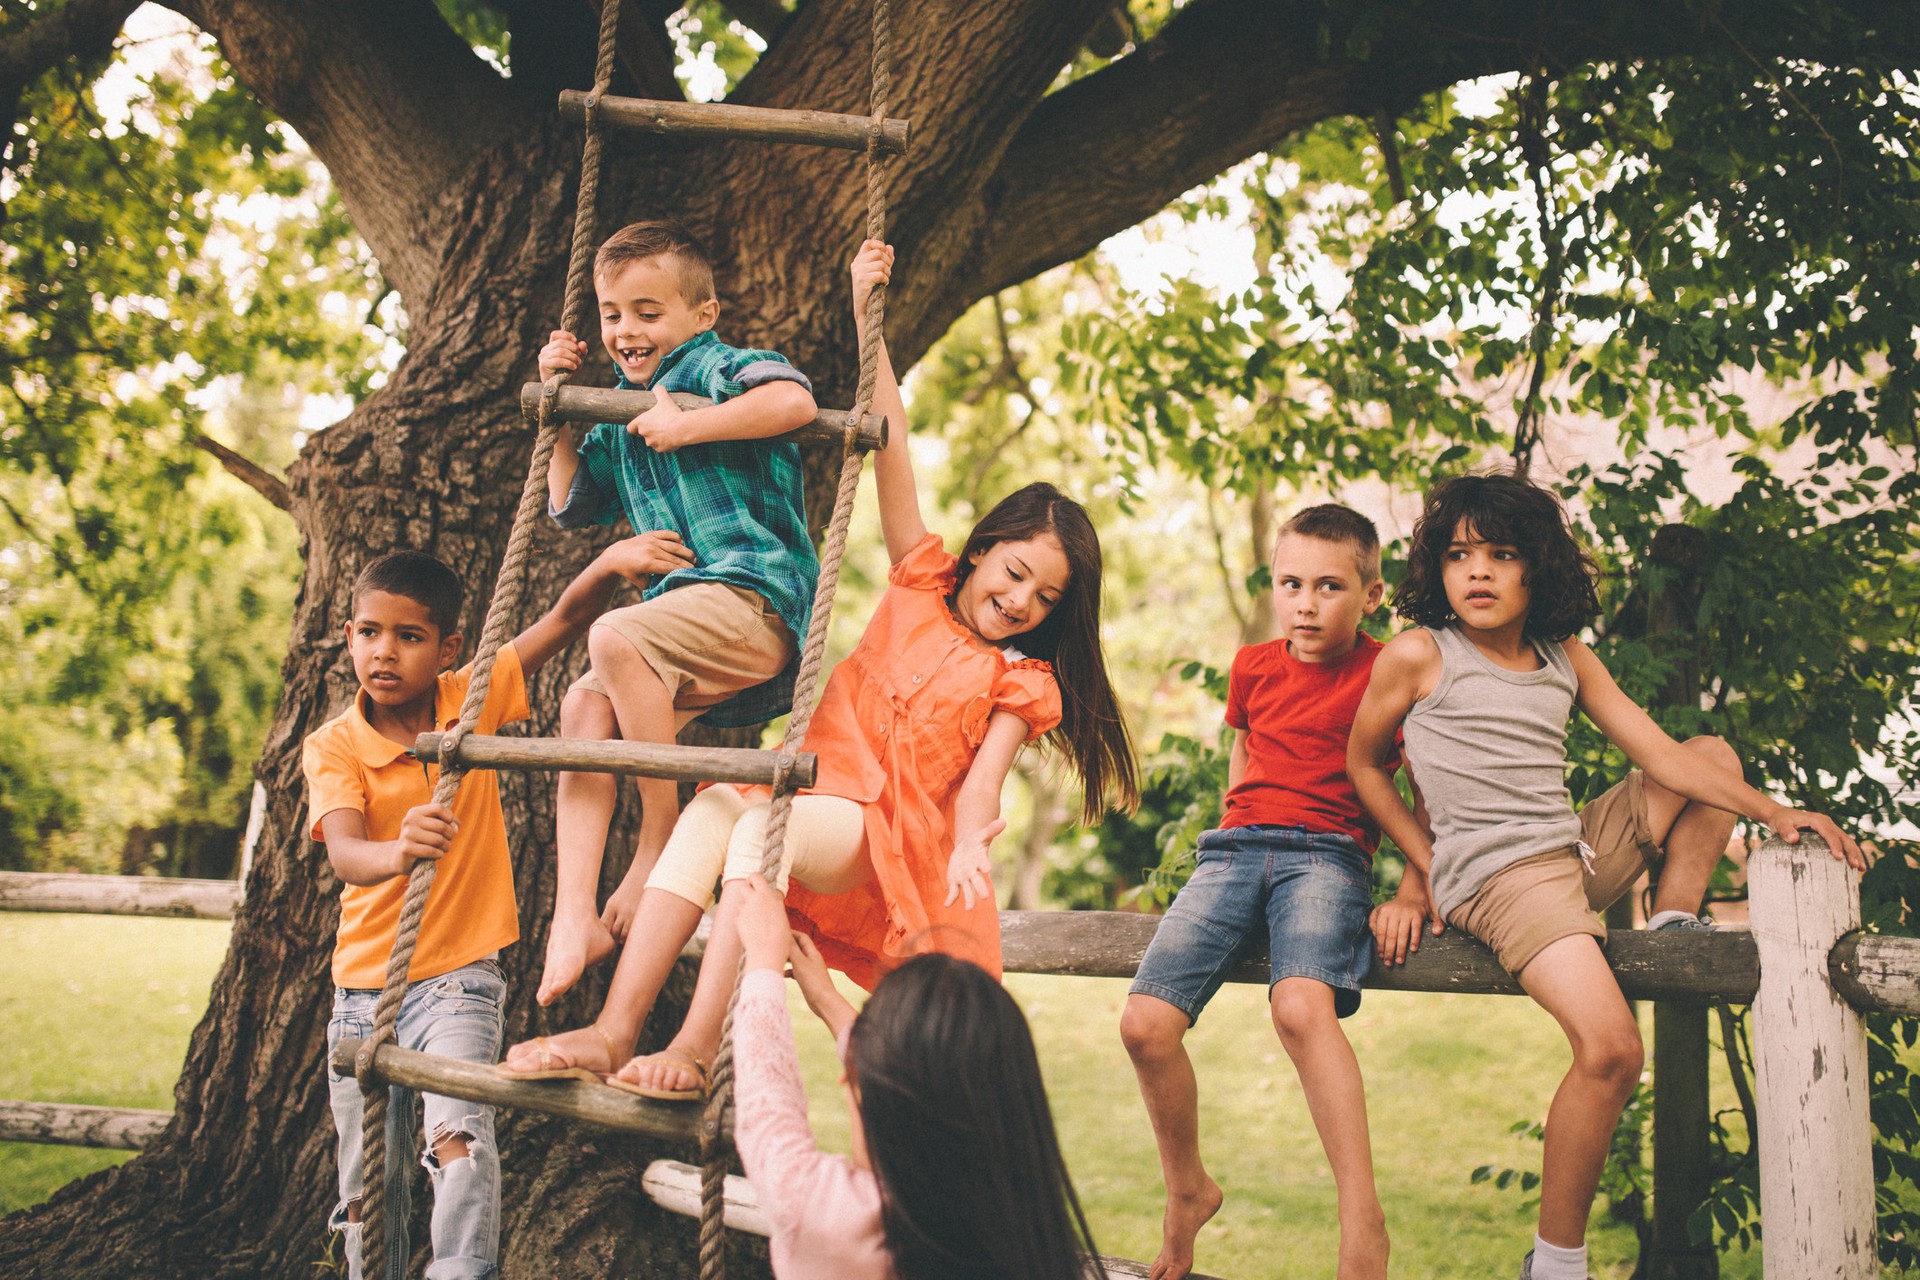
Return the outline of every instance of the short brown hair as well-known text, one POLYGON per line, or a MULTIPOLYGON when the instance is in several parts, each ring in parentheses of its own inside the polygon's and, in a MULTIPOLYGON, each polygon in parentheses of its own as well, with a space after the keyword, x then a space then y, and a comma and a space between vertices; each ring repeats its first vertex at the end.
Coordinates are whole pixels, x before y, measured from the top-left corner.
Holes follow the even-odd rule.
POLYGON ((414 550, 401 550, 383 556, 365 566, 355 580, 352 590, 352 601, 355 611, 364 595, 377 592, 407 597, 427 609, 431 623, 444 637, 457 633, 465 592, 464 585, 456 573, 442 561, 428 553, 414 550))
POLYGON ((666 257, 672 261, 672 273, 684 300, 691 305, 697 306, 716 297, 712 261, 704 245, 683 224, 670 220, 651 220, 631 224, 617 231, 600 246, 595 256, 594 275, 599 280, 631 263, 657 257, 666 257))
POLYGON ((1376 528, 1370 519, 1343 504, 1327 503, 1303 509, 1291 517, 1282 527, 1276 541, 1276 552, 1279 540, 1294 534, 1334 544, 1343 544, 1352 548, 1363 587, 1381 578, 1380 545, 1376 528))

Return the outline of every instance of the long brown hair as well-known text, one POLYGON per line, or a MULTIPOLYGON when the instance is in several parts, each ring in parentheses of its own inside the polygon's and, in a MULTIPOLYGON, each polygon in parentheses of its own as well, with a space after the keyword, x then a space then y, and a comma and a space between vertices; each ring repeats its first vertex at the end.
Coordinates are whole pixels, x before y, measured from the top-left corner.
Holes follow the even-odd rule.
POLYGON ((937 952, 915 957, 882 979, 852 1026, 847 1047, 848 1078, 854 1088, 869 1161, 881 1192, 883 1232, 901 1280, 1081 1280, 1087 1273, 1081 1251, 1094 1255, 1089 1228, 1062 1157, 1028 1024, 1013 998, 978 965, 937 952))
POLYGON ((1062 698, 1062 720, 1046 739, 1069 760, 1084 786, 1081 821, 1095 823, 1109 806, 1130 813, 1139 803, 1137 769, 1130 735, 1106 670, 1100 632, 1102 557, 1098 536, 1084 508, 1049 483, 1035 482, 1002 499, 975 525, 960 556, 955 583, 956 593, 971 573, 975 556, 1001 541, 1024 541, 1049 532, 1059 540, 1069 564, 1069 582, 1059 601, 1037 627, 1014 638, 1020 651, 1051 663, 1062 698))

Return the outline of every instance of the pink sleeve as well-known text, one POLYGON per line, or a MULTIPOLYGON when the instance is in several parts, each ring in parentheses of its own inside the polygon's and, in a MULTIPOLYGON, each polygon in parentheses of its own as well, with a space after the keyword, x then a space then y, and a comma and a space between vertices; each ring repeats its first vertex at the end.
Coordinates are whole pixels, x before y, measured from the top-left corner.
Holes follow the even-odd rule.
POLYGON ((929 531, 908 553, 891 567, 888 582, 893 586, 916 590, 938 590, 944 592, 951 587, 957 558, 948 553, 938 535, 929 531))
MULTIPOLYGON (((734 1022, 735 1096, 735 1142, 745 1170, 772 1225, 777 1258, 796 1247, 813 1257, 824 1249, 851 1259, 872 1252, 879 1238, 879 1192, 872 1176, 844 1158, 819 1151, 811 1131, 787 1007, 784 978, 772 969, 747 971, 741 982, 734 1022)), ((862 1274, 857 1267, 846 1275, 862 1274)))

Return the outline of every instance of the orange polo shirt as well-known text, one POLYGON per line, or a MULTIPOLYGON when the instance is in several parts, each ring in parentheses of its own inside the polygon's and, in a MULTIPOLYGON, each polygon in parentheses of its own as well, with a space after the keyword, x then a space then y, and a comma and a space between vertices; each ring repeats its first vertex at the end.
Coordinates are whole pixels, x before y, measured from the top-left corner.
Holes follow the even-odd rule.
MULTIPOLYGON (((493 954, 520 937, 513 876, 495 771, 475 770, 466 775, 451 806, 460 827, 449 851, 440 861, 409 972, 410 982, 432 978, 493 954)), ((409 748, 380 734, 366 719, 362 689, 348 709, 305 739, 303 756, 312 838, 324 841, 321 820, 332 811, 351 810, 362 814, 369 840, 395 840, 407 810, 429 803, 438 768, 422 764, 409 748)), ((331 970, 337 986, 366 989, 382 987, 409 877, 398 875, 371 886, 342 885, 340 925, 331 970)), ((484 734, 529 715, 525 683, 518 652, 510 642, 498 651, 485 704, 474 730, 484 734)), ((456 725, 471 678, 471 667, 440 675, 434 718, 443 731, 456 725)))

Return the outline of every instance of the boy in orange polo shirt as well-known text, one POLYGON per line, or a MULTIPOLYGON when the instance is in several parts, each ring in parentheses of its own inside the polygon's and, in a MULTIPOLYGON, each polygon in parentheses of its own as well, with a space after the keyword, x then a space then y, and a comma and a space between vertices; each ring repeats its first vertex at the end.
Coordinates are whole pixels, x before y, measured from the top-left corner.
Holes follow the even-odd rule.
MULTIPOLYGON (((462 646, 457 627, 465 590, 454 572, 430 554, 403 550, 374 561, 355 580, 346 638, 359 688, 352 706, 308 737, 303 751, 312 835, 326 844, 330 865, 343 883, 340 926, 331 969, 336 989, 327 1045, 369 1034, 411 866, 422 858, 441 863, 425 912, 395 1033, 405 1048, 491 1064, 502 1044, 505 983, 494 957, 519 936, 512 869, 494 772, 469 773, 450 807, 431 804, 432 774, 410 751, 417 735, 457 724, 471 671, 444 672, 462 646)), ((426 1093, 422 1101, 428 1136, 423 1156, 435 1193, 431 1225, 434 1280, 492 1275, 498 1255, 499 1166, 490 1108, 426 1093)), ((647 534, 613 545, 573 582, 548 614, 499 651, 477 731, 485 734, 528 715, 525 677, 578 636, 603 612, 619 582, 667 572, 682 561, 665 548, 672 534, 647 534)), ((361 1280, 359 1245, 362 1096, 354 1076, 329 1073, 330 1099, 338 1133, 340 1199, 329 1226, 344 1233, 350 1278, 361 1280)), ((414 1141, 411 1091, 395 1089, 390 1114, 386 1277, 400 1280, 408 1258, 409 1180, 394 1166, 414 1141)))

